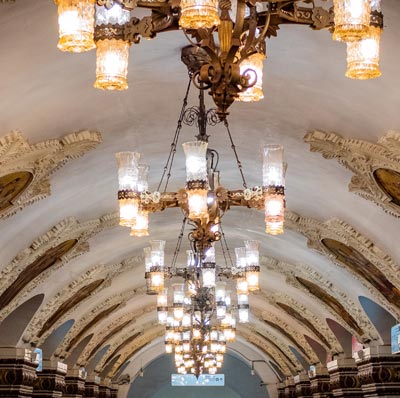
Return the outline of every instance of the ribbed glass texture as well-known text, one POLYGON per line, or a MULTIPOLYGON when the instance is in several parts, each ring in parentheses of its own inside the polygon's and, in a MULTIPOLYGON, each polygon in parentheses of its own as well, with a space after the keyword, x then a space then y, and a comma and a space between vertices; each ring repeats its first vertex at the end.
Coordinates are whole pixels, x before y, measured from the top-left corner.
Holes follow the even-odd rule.
POLYGON ((255 240, 246 240, 244 242, 246 250, 246 266, 258 266, 259 264, 259 246, 260 242, 255 240))
POLYGON ((266 233, 272 235, 278 235, 284 233, 284 219, 285 203, 285 199, 283 195, 270 194, 265 196, 265 215, 266 229, 266 233))
POLYGON ((152 240, 151 242, 150 240, 151 250, 151 256, 152 266, 156 267, 163 267, 164 265, 164 251, 165 243, 167 243, 163 240, 152 240))
POLYGON ((192 190, 187 190, 188 200, 189 214, 189 218, 192 219, 203 218, 207 218, 208 216, 207 194, 208 192, 207 190, 199 189, 194 189, 192 190))
POLYGON ((370 0, 334 0, 334 21, 335 27, 333 35, 334 40, 347 42, 360 40, 365 37, 368 32, 370 21, 370 0))
POLYGON ((379 67, 380 55, 380 45, 381 29, 378 27, 370 26, 368 36, 365 38, 357 42, 351 42, 347 43, 347 67, 346 76, 354 79, 361 80, 372 79, 381 76, 381 72, 379 67))
POLYGON ((181 8, 181 14, 179 22, 180 26, 185 29, 211 28, 215 26, 219 25, 220 21, 218 13, 218 0, 181 0, 180 6, 181 8))
POLYGON ((90 50, 96 47, 93 39, 94 31, 94 17, 95 13, 94 0, 57 0, 58 8, 59 40, 57 47, 62 51, 65 51, 78 53, 90 50))
POLYGON ((130 21, 130 11, 122 8, 119 4, 115 2, 112 8, 108 9, 105 7, 96 5, 96 25, 117 24, 122 25, 130 21))
POLYGON ((238 247, 240 248, 235 248, 236 263, 236 267, 240 269, 244 269, 245 268, 247 263, 246 260, 246 248, 244 247, 238 247))
POLYGON ((186 158, 186 179, 189 183, 189 181, 207 181, 207 164, 206 155, 207 151, 208 143, 203 141, 193 141, 191 142, 187 142, 182 145, 186 158))
POLYGON ((259 101, 264 98, 263 89, 263 67, 264 63, 265 55, 260 53, 255 53, 242 61, 240 65, 240 71, 241 75, 245 74, 249 76, 251 84, 256 78, 256 83, 251 87, 240 93, 237 99, 238 101, 249 102, 254 102, 259 101), (246 69, 249 70, 246 74, 246 69), (254 70, 255 74, 252 72, 254 70))
POLYGON ((118 172, 119 190, 136 190, 138 177, 138 163, 140 156, 140 154, 136 152, 119 152, 115 154, 117 160, 118 168, 118 172))
POLYGON ((139 209, 139 199, 119 199, 119 207, 120 219, 119 223, 121 226, 130 227, 132 228, 136 223, 136 221, 139 209))
POLYGON ((107 90, 124 90, 128 88, 127 79, 128 69, 129 53, 130 43, 125 41, 114 39, 97 40, 96 47, 97 45, 96 60, 96 80, 94 84, 95 88, 107 90))
POLYGON ((208 269, 202 269, 202 282, 203 287, 205 287, 210 288, 215 287, 216 276, 215 269, 216 268, 212 269, 206 268, 208 269))
POLYGON ((266 145, 263 150, 263 187, 284 186, 284 174, 283 151, 283 145, 266 145))
POLYGON ((134 225, 131 228, 130 236, 140 237, 149 235, 149 213, 146 211, 142 210, 138 210, 135 221, 134 225))
POLYGON ((137 191, 140 192, 144 192, 148 191, 148 181, 149 165, 143 164, 139 164, 138 167, 138 174, 137 191))

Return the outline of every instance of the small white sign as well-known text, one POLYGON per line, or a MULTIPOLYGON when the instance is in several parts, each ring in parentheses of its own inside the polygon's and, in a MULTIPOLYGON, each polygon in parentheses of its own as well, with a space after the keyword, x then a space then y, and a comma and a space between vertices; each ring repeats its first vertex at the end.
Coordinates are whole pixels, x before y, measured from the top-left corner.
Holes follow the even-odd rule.
POLYGON ((200 375, 198 380, 195 375, 191 374, 184 375, 178 374, 171 374, 171 386, 225 386, 225 379, 224 374, 208 375, 209 374, 200 375))
POLYGON ((393 326, 391 330, 391 340, 392 354, 399 354, 400 352, 400 324, 393 326))

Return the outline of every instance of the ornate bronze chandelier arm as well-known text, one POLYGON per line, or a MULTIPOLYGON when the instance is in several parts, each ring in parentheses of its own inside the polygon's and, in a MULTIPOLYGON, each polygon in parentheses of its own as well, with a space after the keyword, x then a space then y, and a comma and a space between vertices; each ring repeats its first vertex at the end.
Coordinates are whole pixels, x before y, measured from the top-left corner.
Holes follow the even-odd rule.
POLYGON ((255 187, 257 188, 242 190, 228 191, 227 193, 228 201, 230 206, 238 206, 252 208, 259 210, 264 210, 264 203, 262 191, 261 187, 255 187))
POLYGON ((240 39, 243 32, 244 23, 245 17, 245 7, 246 3, 245 0, 238 0, 237 3, 236 18, 234 28, 234 30, 232 34, 231 45, 226 61, 226 65, 233 64, 236 56, 237 51, 240 47, 241 43, 240 39))

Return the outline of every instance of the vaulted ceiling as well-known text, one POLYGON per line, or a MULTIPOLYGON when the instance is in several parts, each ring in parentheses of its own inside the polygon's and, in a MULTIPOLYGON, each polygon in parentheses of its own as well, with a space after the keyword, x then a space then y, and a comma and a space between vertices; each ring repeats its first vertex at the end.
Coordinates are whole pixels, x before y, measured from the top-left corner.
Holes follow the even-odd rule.
MULTIPOLYGON (((18 330, 18 339, 0 343, 45 346, 47 354, 63 358, 72 365, 83 365, 101 371, 115 359, 107 374, 111 376, 144 346, 162 336, 163 328, 156 325, 155 297, 145 295, 142 251, 149 239, 130 237, 127 229, 117 226, 117 177, 114 153, 123 150, 138 150, 150 165, 150 188, 156 189, 174 133, 188 78, 186 69, 180 60, 180 48, 188 44, 182 32, 170 32, 131 47, 128 92, 101 92, 92 88, 95 75, 95 53, 71 54, 57 51, 57 9, 51 0, 18 1, 0 4, 0 121, 0 320, 0 331, 18 330), (71 320, 61 337, 54 332, 71 320)), ((250 344, 258 354, 274 362, 286 376, 302 370, 302 359, 309 363, 323 362, 327 355, 348 351, 345 331, 365 344, 387 342, 387 329, 400 318, 399 225, 400 136, 393 131, 400 129, 399 21, 400 7, 398 0, 384 0, 385 29, 382 39, 381 60, 382 78, 370 81, 355 81, 345 78, 345 45, 332 41, 329 32, 315 32, 305 27, 285 26, 267 44, 268 57, 264 70, 264 100, 254 104, 236 103, 231 107, 230 127, 249 187, 261 184, 261 148, 266 143, 283 143, 287 164, 287 219, 285 235, 275 237, 265 236, 262 213, 251 209, 232 209, 224 218, 224 231, 231 249, 246 239, 260 239, 262 259, 261 291, 251 297, 251 323, 238 329, 243 348, 250 344)), ((210 146, 220 152, 221 183, 229 189, 242 187, 225 129, 220 124, 210 129, 210 146)), ((150 217, 150 238, 167 240, 167 260, 171 260, 183 216, 173 209, 150 217)), ((182 151, 177 152, 170 188, 179 190, 184 184, 184 161, 182 151)), ((185 126, 180 141, 190 140, 197 132, 185 126)), ((191 91, 190 101, 195 106, 198 93, 191 91)))

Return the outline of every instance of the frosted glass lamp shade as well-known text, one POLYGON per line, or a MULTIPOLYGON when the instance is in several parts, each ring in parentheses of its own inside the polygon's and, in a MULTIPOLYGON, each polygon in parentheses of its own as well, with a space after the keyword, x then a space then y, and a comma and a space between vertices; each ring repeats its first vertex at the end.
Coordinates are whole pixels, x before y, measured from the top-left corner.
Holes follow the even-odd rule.
POLYGON ((348 42, 353 41, 357 41, 364 38, 368 32, 370 21, 370 0, 334 0, 334 21, 335 27, 333 35, 333 40, 348 42))
POLYGON ((193 189, 191 190, 187 190, 188 199, 189 215, 189 219, 207 218, 208 214, 207 195, 208 191, 204 189, 193 189))
POLYGON ((96 5, 96 25, 101 25, 114 24, 123 25, 128 22, 129 22, 130 18, 130 11, 122 8, 117 2, 114 2, 114 6, 109 9, 103 6, 96 5))
POLYGON ((149 228, 149 215, 147 211, 139 210, 138 210, 135 221, 134 225, 131 228, 130 236, 140 237, 149 235, 148 226, 149 228))
POLYGON ((246 74, 244 75, 249 77, 249 82, 252 83, 256 81, 254 85, 250 87, 243 92, 239 93, 237 100, 244 102, 255 102, 259 101, 264 98, 263 89, 263 70, 265 55, 261 53, 256 53, 251 55, 240 63, 240 71, 241 75, 246 74))
POLYGON ((95 48, 94 38, 94 23, 95 11, 94 0, 55 0, 58 5, 59 42, 57 47, 62 51, 65 51, 78 53, 88 51, 95 48))
POLYGON ((165 287, 164 285, 165 277, 164 272, 150 272, 151 290, 152 291, 157 293, 163 291, 165 287))
POLYGON ((263 184, 264 188, 273 186, 274 187, 279 187, 285 185, 284 178, 284 173, 283 150, 283 146, 279 145, 269 145, 264 147, 263 152, 263 184))
POLYGON ((284 233, 284 221, 285 203, 285 199, 284 195, 276 194, 265 194, 265 213, 266 233, 273 235, 278 235, 284 233))
POLYGON ((151 250, 151 257, 152 267, 164 267, 164 251, 165 243, 167 243, 163 240, 152 240, 151 242, 150 240, 151 250))
POLYGON ((135 226, 138 213, 139 205, 139 201, 136 197, 132 199, 119 199, 119 207, 120 219, 119 224, 122 226, 129 227, 131 228, 135 226))
POLYGON ((259 266, 259 241, 255 240, 248 240, 243 243, 245 243, 246 255, 246 267, 259 266))
POLYGON ((381 29, 378 27, 370 26, 369 31, 366 37, 358 41, 347 43, 347 67, 346 76, 353 79, 361 80, 372 79, 381 76, 381 72, 379 67, 380 55, 380 45, 381 29))
POLYGON ((112 91, 117 90, 126 90, 128 87, 127 80, 129 56, 130 43, 124 40, 112 39, 104 39, 96 42, 97 51, 96 52, 96 80, 94 84, 95 88, 112 91))
POLYGON ((118 174, 119 190, 136 190, 137 186, 138 176, 138 163, 140 156, 140 154, 136 152, 119 152, 114 156, 116 156, 118 168, 118 174))
POLYGON ((138 173, 137 190, 139 193, 148 191, 148 181, 149 165, 145 164, 139 164, 138 167, 138 173))
POLYGON ((216 258, 215 249, 214 247, 211 247, 207 249, 204 256, 204 263, 214 263, 216 262, 216 258))
POLYGON ((193 141, 191 142, 187 142, 183 144, 183 147, 186 158, 186 178, 187 182, 194 181, 207 181, 207 162, 206 158, 208 143, 203 141, 193 141))
POLYGON ((215 26, 219 25, 220 21, 218 13, 218 0, 181 0, 180 7, 181 5, 181 16, 179 22, 180 26, 185 29, 211 28, 215 26))
POLYGON ((248 323, 249 321, 249 312, 248 308, 239 308, 238 312, 239 318, 239 323, 248 323))
POLYGON ((255 270, 248 270, 250 271, 246 271, 246 278, 249 292, 250 291, 255 291, 259 290, 259 271, 255 270))
POLYGON ((202 286, 208 288, 210 288, 215 287, 216 279, 216 275, 215 268, 203 268, 202 271, 202 286))

